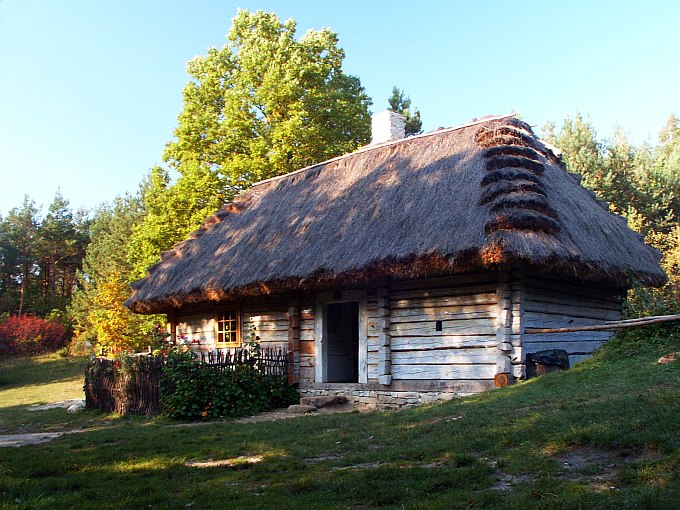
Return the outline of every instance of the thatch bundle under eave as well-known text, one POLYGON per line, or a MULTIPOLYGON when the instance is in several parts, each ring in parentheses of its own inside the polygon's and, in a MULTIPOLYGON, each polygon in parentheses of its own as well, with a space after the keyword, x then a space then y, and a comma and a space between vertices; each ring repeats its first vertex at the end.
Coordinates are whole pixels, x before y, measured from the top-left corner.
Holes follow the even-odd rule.
POLYGON ((150 267, 146 278, 133 284, 134 294, 125 304, 140 313, 162 312, 190 302, 219 301, 245 295, 334 285, 389 276, 413 277, 519 264, 580 279, 626 287, 635 282, 658 286, 667 279, 659 266, 660 254, 627 227, 625 220, 607 211, 565 168, 557 156, 533 134, 529 126, 509 116, 479 122, 459 128, 442 130, 362 150, 257 185, 206 220, 202 228, 161 256, 161 263, 150 267))

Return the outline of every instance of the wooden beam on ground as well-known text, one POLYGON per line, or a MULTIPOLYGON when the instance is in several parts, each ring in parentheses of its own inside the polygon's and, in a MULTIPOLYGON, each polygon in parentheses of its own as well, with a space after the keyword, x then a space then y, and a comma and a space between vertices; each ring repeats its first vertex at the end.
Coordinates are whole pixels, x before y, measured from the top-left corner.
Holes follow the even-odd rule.
POLYGON ((618 329, 642 326, 659 323, 680 321, 680 315, 666 315, 664 316, 656 316, 616 321, 608 321, 600 325, 566 327, 564 328, 529 328, 525 329, 524 334, 530 334, 560 333, 586 331, 597 331, 618 329))

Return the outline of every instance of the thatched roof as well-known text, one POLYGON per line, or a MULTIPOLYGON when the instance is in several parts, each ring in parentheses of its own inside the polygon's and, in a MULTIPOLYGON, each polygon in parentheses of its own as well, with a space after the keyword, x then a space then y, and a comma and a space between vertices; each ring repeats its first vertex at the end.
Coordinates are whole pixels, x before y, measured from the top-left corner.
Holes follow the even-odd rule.
POLYGON ((592 193, 580 186, 577 178, 567 172, 558 154, 535 136, 528 125, 512 117, 500 117, 366 148, 299 171, 258 184, 210 217, 190 238, 161 255, 161 262, 149 268, 147 277, 133 284, 134 293, 126 305, 140 313, 165 312, 187 303, 236 299, 241 296, 298 289, 320 288, 392 277, 411 277, 517 266, 625 288, 635 282, 660 286, 666 278, 659 266, 660 253, 644 244, 639 235, 628 228, 624 219, 608 212, 592 193))

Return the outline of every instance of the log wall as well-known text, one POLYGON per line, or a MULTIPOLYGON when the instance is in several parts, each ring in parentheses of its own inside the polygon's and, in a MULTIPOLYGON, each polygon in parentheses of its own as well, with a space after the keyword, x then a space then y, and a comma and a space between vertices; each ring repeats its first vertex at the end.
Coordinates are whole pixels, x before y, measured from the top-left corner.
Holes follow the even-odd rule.
MULTIPOLYGON (((287 300, 280 300, 247 302, 240 305, 241 313, 241 337, 243 345, 253 338, 257 336, 257 342, 266 347, 288 347, 289 325, 287 300)), ((177 323, 176 329, 178 340, 180 336, 184 336, 189 341, 198 340, 201 344, 191 344, 194 348, 204 350, 215 349, 215 307, 211 306, 206 310, 198 311, 178 312, 176 317, 177 323)))
MULTIPOLYGON (((524 278, 523 328, 556 328, 595 325, 610 320, 617 320, 621 319, 622 292, 616 289, 610 289, 573 284, 547 278, 539 278, 528 276, 524 278)), ((523 355, 547 349, 565 349, 569 355, 571 365, 590 356, 592 352, 613 336, 613 331, 585 331, 581 332, 541 334, 524 334, 522 338, 523 342, 523 355)))
POLYGON ((312 302, 306 302, 301 305, 300 316, 299 346, 300 350, 299 361, 299 379, 301 386, 308 384, 313 384, 315 379, 315 310, 312 302))
POLYGON ((214 311, 210 312, 196 312, 188 314, 177 315, 177 324, 176 329, 177 341, 180 342, 180 337, 184 337, 190 342, 197 339, 201 348, 212 346, 214 347, 215 341, 215 332, 214 311))
POLYGON ((241 306, 242 320, 242 337, 243 343, 248 343, 254 334, 258 343, 265 347, 287 348, 289 339, 289 318, 288 316, 289 308, 287 300, 282 299, 277 301, 263 302, 245 303, 241 306))
MULTIPOLYGON (((592 325, 621 318, 621 290, 568 283, 548 277, 514 271, 481 273, 391 282, 366 289, 366 340, 365 353, 367 384, 315 383, 317 314, 315 296, 267 298, 241 303, 243 343, 255 336, 262 346, 289 348, 291 365, 289 380, 299 383, 300 392, 307 395, 344 395, 356 403, 371 406, 395 406, 428 402, 480 392, 498 385, 508 384, 524 375, 525 354, 547 349, 566 349, 572 364, 586 357, 611 337, 612 333, 603 331, 548 334, 526 334, 524 329, 592 325)), ((177 334, 201 340, 201 349, 215 348, 214 308, 209 311, 188 311, 178 315, 177 334)))
POLYGON ((459 276, 443 277, 392 283, 390 291, 391 372, 394 381, 493 381, 496 369, 497 295, 497 276, 491 272, 459 276))

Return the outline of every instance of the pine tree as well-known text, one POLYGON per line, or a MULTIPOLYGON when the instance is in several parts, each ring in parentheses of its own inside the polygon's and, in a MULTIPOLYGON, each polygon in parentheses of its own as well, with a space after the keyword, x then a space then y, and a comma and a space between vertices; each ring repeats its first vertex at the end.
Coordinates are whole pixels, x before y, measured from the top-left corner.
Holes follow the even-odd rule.
POLYGON ((405 95, 403 91, 394 86, 392 90, 392 94, 388 100, 389 106, 390 106, 389 110, 400 114, 404 117, 405 125, 405 132, 406 136, 410 136, 422 133, 422 123, 419 110, 415 107, 411 111, 411 101, 409 97, 405 95))

